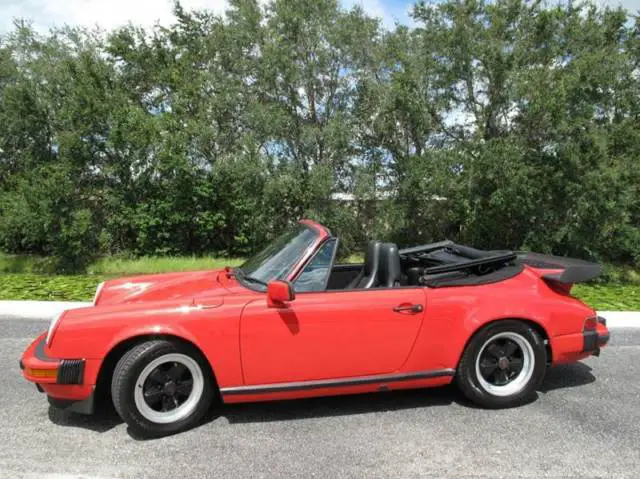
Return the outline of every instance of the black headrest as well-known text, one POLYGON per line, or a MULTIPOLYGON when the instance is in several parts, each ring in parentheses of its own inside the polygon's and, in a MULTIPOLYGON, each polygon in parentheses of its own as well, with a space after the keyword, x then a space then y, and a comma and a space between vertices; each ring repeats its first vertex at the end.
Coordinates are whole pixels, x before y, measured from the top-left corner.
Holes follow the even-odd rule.
POLYGON ((390 243, 385 243, 381 245, 380 258, 380 264, 378 274, 379 285, 382 287, 393 287, 398 285, 401 277, 401 268, 399 250, 396 244, 390 243))
POLYGON ((365 255, 364 264, 364 276, 370 276, 373 271, 377 270, 379 262, 380 256, 380 252, 382 244, 382 241, 378 240, 372 240, 368 242, 367 250, 365 255))

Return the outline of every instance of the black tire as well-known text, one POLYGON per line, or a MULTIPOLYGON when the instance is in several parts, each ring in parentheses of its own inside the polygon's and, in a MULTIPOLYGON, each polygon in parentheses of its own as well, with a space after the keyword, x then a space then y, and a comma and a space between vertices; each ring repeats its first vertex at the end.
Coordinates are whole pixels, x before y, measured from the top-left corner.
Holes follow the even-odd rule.
POLYGON ((215 382, 208 363, 197 350, 181 342, 168 340, 152 340, 138 344, 124 354, 117 364, 114 371, 111 384, 111 392, 113 403, 118 414, 128 425, 134 434, 144 437, 159 437, 172 434, 186 430, 198 425, 210 407, 215 394, 215 382), (152 362, 170 354, 177 354, 186 356, 194 361, 200 369, 202 376, 202 391, 197 402, 193 402, 193 407, 189 407, 190 412, 187 416, 173 422, 164 423, 152 421, 142 413, 136 402, 135 396, 136 384, 141 374, 152 362))
POLYGON ((457 384, 467 398, 480 406, 493 409, 514 407, 528 403, 537 397, 537 390, 544 378, 546 370, 547 355, 544 341, 538 332, 530 324, 515 320, 502 320, 490 324, 476 333, 468 344, 459 363, 456 375, 457 384), (496 384, 497 388, 493 391, 502 388, 501 395, 494 394, 490 389, 495 386, 491 381, 483 376, 479 378, 479 368, 485 366, 485 360, 492 361, 495 355, 487 357, 488 351, 493 344, 498 348, 494 350, 504 353, 504 349, 499 348, 499 341, 509 341, 509 335, 514 335, 526 341, 532 349, 522 348, 522 353, 527 355, 531 370, 522 368, 516 375, 516 371, 509 372, 508 359, 505 364, 496 359, 496 364, 501 364, 506 368, 503 373, 497 365, 494 373, 489 373, 488 377, 497 382, 495 374, 515 374, 513 380, 506 379, 507 383, 503 384, 496 384), (511 387, 515 390, 510 394, 505 385, 518 380, 511 387))

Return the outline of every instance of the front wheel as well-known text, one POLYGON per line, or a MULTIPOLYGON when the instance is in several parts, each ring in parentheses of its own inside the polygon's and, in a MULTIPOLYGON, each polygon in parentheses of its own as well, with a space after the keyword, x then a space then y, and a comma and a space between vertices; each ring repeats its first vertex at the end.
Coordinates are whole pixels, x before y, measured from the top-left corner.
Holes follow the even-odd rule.
POLYGON ((530 325, 520 321, 506 320, 492 323, 477 333, 472 339, 465 350, 458 367, 456 379, 461 390, 472 401, 486 408, 505 408, 523 404, 536 397, 536 390, 543 380, 546 369, 546 348, 540 334, 530 325))
POLYGON ((114 371, 111 390, 114 405, 118 413, 134 432, 142 436, 155 437, 171 434, 191 428, 201 420, 211 404, 214 394, 211 375, 205 359, 196 351, 182 343, 165 340, 153 340, 136 345, 121 358, 114 371))

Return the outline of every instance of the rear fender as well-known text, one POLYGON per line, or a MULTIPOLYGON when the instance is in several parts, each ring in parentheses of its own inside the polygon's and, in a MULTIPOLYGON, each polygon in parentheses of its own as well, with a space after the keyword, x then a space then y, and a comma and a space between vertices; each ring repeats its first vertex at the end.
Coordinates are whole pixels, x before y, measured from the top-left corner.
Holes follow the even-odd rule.
POLYGON ((465 341, 458 347, 455 356, 451 358, 456 366, 470 341, 476 334, 489 325, 508 320, 513 320, 525 322, 531 324, 537 331, 541 333, 544 339, 549 339, 553 334, 550 330, 549 323, 549 317, 543 314, 534 314, 530 311, 517 310, 511 309, 506 309, 500 312, 496 311, 488 314, 476 315, 467 317, 465 323, 465 329, 468 334, 465 341))
POLYGON ((538 278, 525 270, 518 276, 500 283, 480 286, 473 286, 454 288, 437 288, 428 290, 425 321, 410 357, 403 369, 408 371, 450 368, 456 368, 463 352, 471 337, 488 324, 493 322, 510 319, 524 320, 533 323, 550 338, 555 332, 553 317, 549 303, 538 294, 537 287, 538 278))

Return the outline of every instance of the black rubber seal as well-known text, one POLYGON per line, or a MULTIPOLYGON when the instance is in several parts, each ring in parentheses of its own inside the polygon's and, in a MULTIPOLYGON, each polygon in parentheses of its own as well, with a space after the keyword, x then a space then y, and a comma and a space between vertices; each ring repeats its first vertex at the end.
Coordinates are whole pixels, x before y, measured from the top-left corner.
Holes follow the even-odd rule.
POLYGON ((589 331, 583 332, 583 352, 588 352, 595 351, 598 347, 598 339, 599 337, 597 331, 593 330, 594 331, 589 331))
POLYGON ((44 350, 45 344, 45 338, 43 337, 37 344, 35 349, 34 354, 36 358, 42 361, 49 362, 57 362, 60 360, 47 356, 44 350))
POLYGON ((65 359, 60 362, 57 377, 57 384, 75 385, 83 383, 85 364, 84 359, 79 359, 69 360, 65 359))

